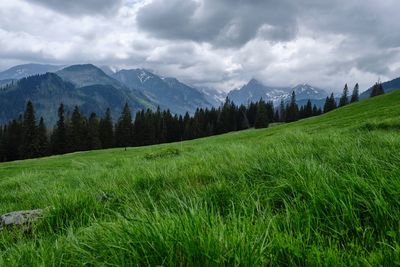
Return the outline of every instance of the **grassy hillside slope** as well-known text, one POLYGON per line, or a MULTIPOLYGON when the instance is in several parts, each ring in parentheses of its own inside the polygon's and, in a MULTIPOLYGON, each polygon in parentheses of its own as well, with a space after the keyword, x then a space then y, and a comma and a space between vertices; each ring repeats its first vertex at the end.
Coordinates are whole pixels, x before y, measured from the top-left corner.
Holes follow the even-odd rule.
POLYGON ((0 213, 23 209, 48 208, 45 217, 30 231, 8 229, 0 232, 0 265, 65 265, 78 266, 83 264, 108 266, 135 265, 247 265, 381 265, 386 266, 400 263, 400 90, 390 94, 356 103, 321 116, 267 129, 245 131, 180 143, 128 149, 117 149, 79 153, 41 159, 0 164, 0 213))

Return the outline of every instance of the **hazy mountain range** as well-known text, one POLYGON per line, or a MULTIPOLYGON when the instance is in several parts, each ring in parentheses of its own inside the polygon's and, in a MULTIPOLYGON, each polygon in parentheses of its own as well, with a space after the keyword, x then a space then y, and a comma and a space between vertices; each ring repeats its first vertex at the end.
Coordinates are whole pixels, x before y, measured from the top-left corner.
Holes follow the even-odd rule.
POLYGON ((182 114, 186 112, 193 113, 198 107, 211 107, 212 103, 208 102, 206 95, 197 89, 196 89, 181 82, 175 78, 162 78, 144 69, 133 69, 129 70, 120 70, 111 76, 132 90, 136 89, 141 91, 144 95, 154 103, 164 109, 170 109, 173 113, 182 114))
MULTIPOLYGON (((265 85, 256 79, 252 79, 240 88, 232 90, 228 93, 223 92, 210 88, 196 88, 181 82, 177 79, 172 77, 162 77, 144 69, 133 69, 114 71, 107 66, 97 67, 91 64, 64 66, 36 64, 25 64, 16 66, 0 73, 0 123, 4 123, 23 114, 27 100, 32 100, 39 116, 44 116, 47 123, 53 124, 56 120, 57 109, 61 101, 66 107, 68 113, 77 104, 85 114, 92 112, 102 115, 107 108, 111 109, 114 119, 118 118, 125 101, 129 104, 133 113, 144 108, 155 108, 170 109, 174 114, 194 113, 197 108, 218 107, 227 97, 238 105, 260 100, 273 101, 276 106, 282 101, 288 102, 293 91, 295 92, 298 104, 302 105, 309 99, 318 106, 323 106, 325 99, 331 92, 308 84, 301 84, 294 87, 273 87, 265 85)), ((382 84, 386 92, 400 88, 400 77, 382 84)), ((370 88, 360 95, 362 99, 369 96, 370 88)))
POLYGON ((260 100, 261 98, 267 101, 272 101, 274 105, 278 105, 282 100, 285 102, 289 101, 291 97, 293 91, 295 92, 297 101, 299 104, 303 104, 309 99, 315 104, 320 107, 323 102, 328 94, 329 94, 326 90, 315 87, 308 84, 300 84, 294 87, 273 87, 267 86, 255 79, 253 79, 239 89, 233 90, 228 93, 228 98, 232 100, 235 104, 246 104, 260 100))

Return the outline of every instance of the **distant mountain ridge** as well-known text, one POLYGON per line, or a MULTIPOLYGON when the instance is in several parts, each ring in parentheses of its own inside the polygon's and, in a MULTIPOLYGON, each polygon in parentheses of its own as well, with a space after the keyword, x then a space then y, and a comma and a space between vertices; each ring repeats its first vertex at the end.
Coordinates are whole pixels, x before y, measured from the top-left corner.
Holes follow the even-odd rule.
MULTIPOLYGON (((400 90, 400 77, 386 82, 381 83, 386 94, 387 93, 391 92, 395 90, 400 90)), ((362 93, 361 92, 360 99, 364 99, 369 98, 372 90, 372 85, 371 87, 362 93)))
POLYGON ((76 65, 68 67, 55 73, 48 73, 21 79, 8 88, 0 91, 0 123, 4 123, 19 116, 24 111, 27 100, 32 100, 38 116, 43 116, 48 124, 52 125, 56 122, 57 110, 60 103, 64 104, 67 112, 73 109, 75 105, 79 106, 83 113, 88 115, 92 112, 96 112, 100 116, 105 112, 107 108, 110 108, 114 119, 118 118, 123 106, 126 101, 130 106, 133 113, 141 109, 148 108, 155 108, 155 105, 139 91, 129 89, 116 80, 106 75, 103 71, 92 65, 88 64, 84 65, 76 65))
MULTIPOLYGON (((81 64, 64 67, 56 65, 42 64, 25 64, 12 67, 0 73, 0 124, 17 117, 22 114, 27 100, 33 100, 39 116, 44 116, 49 123, 55 123, 56 109, 60 102, 64 102, 67 111, 76 105, 80 106, 83 112, 95 112, 102 115, 107 108, 111 108, 114 119, 118 117, 124 103, 128 102, 133 113, 142 108, 155 108, 159 106, 163 109, 168 109, 174 114, 194 113, 197 108, 207 108, 220 106, 226 96, 238 105, 260 100, 271 101, 278 107, 280 101, 289 102, 293 90, 296 94, 296 98, 299 105, 305 104, 308 99, 319 107, 323 106, 325 99, 331 92, 306 84, 300 84, 294 87, 282 87, 268 86, 253 78, 239 89, 232 90, 228 93, 208 88, 197 88, 186 84, 173 77, 162 77, 142 68, 122 70, 115 72, 108 66, 97 67, 91 64, 81 64)), ((382 84, 386 93, 400 88, 400 77, 382 84)), ((360 94, 361 99, 369 97, 371 88, 360 94)))
POLYGON ((63 68, 64 67, 63 65, 59 65, 41 64, 30 63, 28 64, 24 64, 15 66, 8 69, 4 71, 0 72, 0 80, 16 80, 27 77, 39 74, 44 74, 48 72, 54 72, 59 70, 63 68))
POLYGON ((228 93, 228 98, 237 104, 242 104, 246 105, 250 102, 255 102, 261 99, 261 98, 266 101, 272 101, 275 106, 279 105, 280 101, 286 102, 290 100, 291 95, 294 90, 298 103, 302 103, 307 101, 309 99, 318 106, 321 106, 321 102, 328 96, 328 92, 320 88, 315 87, 308 84, 300 84, 292 88, 286 87, 273 87, 264 85, 263 83, 255 79, 251 79, 250 81, 239 89, 233 90, 228 93))
POLYGON ((121 70, 115 73, 112 77, 132 89, 136 89, 140 91, 154 103, 165 109, 170 109, 172 113, 183 114, 186 112, 193 113, 198 108, 202 107, 204 108, 213 106, 207 99, 207 98, 200 90, 185 84, 174 78, 163 78, 145 69, 130 69, 128 70, 121 70))
POLYGON ((228 98, 237 104, 242 104, 246 105, 251 102, 255 102, 260 100, 261 98, 267 101, 273 101, 275 102, 281 100, 282 96, 287 94, 290 88, 280 87, 273 87, 267 86, 255 79, 251 79, 248 83, 244 85, 239 89, 232 90, 228 94, 228 98))
POLYGON ((113 86, 117 88, 123 88, 124 86, 123 84, 107 75, 104 71, 97 67, 91 64, 82 64, 80 65, 75 65, 69 66, 63 69, 56 72, 56 74, 64 80, 72 83, 77 87, 82 87, 94 85, 108 85, 113 86))

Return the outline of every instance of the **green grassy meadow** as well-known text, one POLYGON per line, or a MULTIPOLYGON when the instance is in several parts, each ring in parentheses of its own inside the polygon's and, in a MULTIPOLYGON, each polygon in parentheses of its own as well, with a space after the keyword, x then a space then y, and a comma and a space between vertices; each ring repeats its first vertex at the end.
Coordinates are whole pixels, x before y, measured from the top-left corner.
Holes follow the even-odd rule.
POLYGON ((321 116, 260 130, 250 130, 179 143, 134 148, 94 151, 0 164, 0 214, 20 210, 47 208, 45 215, 31 230, 7 229, 0 232, 0 266, 213 266, 275 266, 280 265, 303 266, 387 266, 400 265, 400 90, 392 93, 347 106, 321 116))

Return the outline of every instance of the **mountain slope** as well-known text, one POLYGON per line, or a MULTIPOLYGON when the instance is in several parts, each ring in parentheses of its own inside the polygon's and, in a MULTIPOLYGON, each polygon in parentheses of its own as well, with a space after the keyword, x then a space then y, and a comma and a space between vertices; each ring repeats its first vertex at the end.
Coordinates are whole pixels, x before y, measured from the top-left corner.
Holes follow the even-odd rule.
POLYGON ((211 105, 207 100, 204 94, 198 90, 183 83, 174 78, 162 78, 144 69, 133 69, 129 70, 122 70, 117 72, 113 77, 130 88, 139 90, 145 94, 150 99, 164 109, 170 109, 173 113, 182 114, 186 112, 192 113, 199 107, 210 107, 211 105))
POLYGON ((26 77, 39 74, 43 74, 47 72, 54 72, 62 68, 62 66, 53 65, 45 64, 35 64, 31 63, 29 64, 19 65, 12 67, 7 70, 0 72, 0 80, 17 80, 26 77))
POLYGON ((103 150, 39 159, 0 164, 0 213, 18 210, 49 207, 40 222, 27 234, 12 229, 0 232, 0 247, 5 248, 0 255, 0 261, 13 266, 27 266, 58 265, 77 266, 87 263, 94 266, 109 265, 155 265, 175 266, 177 262, 183 265, 198 263, 205 266, 237 265, 252 266, 322 266, 390 266, 399 259, 400 238, 399 234, 400 206, 398 195, 400 188, 398 160, 400 156, 400 91, 346 106, 321 116, 265 129, 244 131, 179 143, 136 148, 103 150))
POLYGON ((239 89, 233 90, 229 92, 228 96, 234 103, 241 104, 247 104, 250 102, 255 102, 261 99, 261 98, 266 101, 273 101, 276 106, 282 100, 286 102, 290 101, 291 95, 293 91, 296 93, 296 98, 299 104, 305 103, 309 98, 313 103, 320 107, 320 103, 325 101, 325 97, 329 94, 325 90, 306 84, 300 84, 292 88, 276 87, 272 87, 266 86, 260 82, 254 79, 252 79, 245 85, 239 89))
POLYGON ((306 100, 311 99, 315 100, 320 99, 324 99, 328 94, 325 90, 315 87, 312 86, 308 84, 300 84, 290 89, 290 94, 294 91, 296 95, 296 99, 299 100, 306 100))
POLYGON ((64 104, 67 113, 72 110, 75 105, 79 106, 84 114, 88 115, 92 112, 96 112, 99 115, 103 115, 107 108, 110 108, 114 119, 118 118, 125 102, 129 104, 133 113, 141 109, 150 107, 154 108, 147 98, 140 93, 127 89, 111 78, 100 75, 101 79, 96 83, 93 75, 88 80, 85 75, 78 75, 68 81, 63 79, 54 73, 45 73, 47 74, 33 76, 19 80, 15 85, 6 90, 0 91, 0 123, 5 123, 12 119, 16 118, 23 113, 27 101, 31 99, 37 112, 38 116, 43 116, 49 125, 53 125, 57 118, 57 109, 60 103, 64 104), (77 87, 76 84, 86 85, 82 87, 77 87))
MULTIPOLYGON (((400 76, 399 78, 393 79, 393 80, 382 83, 383 88, 386 94, 387 93, 392 92, 392 91, 400 89, 400 76)), ((369 98, 372 90, 372 87, 367 90, 363 92, 360 96, 361 99, 364 99, 369 98)))
POLYGON ((250 102, 254 102, 258 101, 262 98, 266 101, 272 101, 276 102, 280 100, 283 96, 287 94, 289 88, 272 87, 266 86, 257 80, 252 78, 247 84, 243 86, 239 89, 233 90, 228 93, 228 98, 237 104, 242 104, 246 105, 250 102))
POLYGON ((124 88, 123 84, 112 78, 105 73, 99 68, 91 64, 83 64, 81 65, 73 65, 65 68, 56 72, 56 74, 64 80, 73 83, 77 88, 82 87, 94 85, 107 85, 112 86, 116 88, 124 88))

